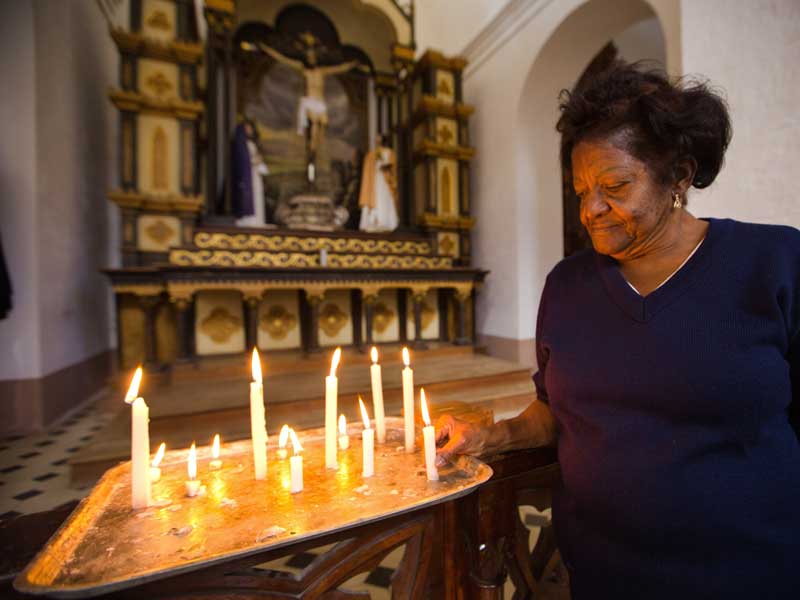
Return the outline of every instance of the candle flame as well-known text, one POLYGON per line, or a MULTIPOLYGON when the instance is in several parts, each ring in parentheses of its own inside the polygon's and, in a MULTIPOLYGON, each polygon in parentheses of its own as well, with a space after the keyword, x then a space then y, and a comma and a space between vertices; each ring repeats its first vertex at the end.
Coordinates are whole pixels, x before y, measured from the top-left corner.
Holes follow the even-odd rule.
POLYGON ((125 402, 129 404, 131 403, 138 397, 139 389, 142 377, 142 367, 138 366, 132 378, 131 383, 125 397, 125 402))
POLYGON ((197 472, 196 457, 196 446, 194 442, 193 442, 190 448, 188 458, 188 475, 190 480, 195 480, 197 472))
POLYGON ((370 429, 370 421, 368 413, 363 401, 360 396, 358 398, 362 417, 364 424, 365 429, 370 429))
POLYGON ((219 434, 215 434, 213 439, 212 450, 212 459, 218 459, 220 454, 220 438, 219 434))
POLYGON ((339 435, 347 435, 346 420, 344 414, 340 414, 338 422, 339 435))
POLYGON ((291 438, 293 449, 294 454, 296 455, 303 451, 303 447, 300 442, 294 430, 290 428, 289 430, 289 434, 291 438))
POLYGON ((290 429, 288 425, 284 424, 281 429, 279 434, 279 438, 278 442, 279 448, 285 448, 287 444, 289 437, 289 433, 290 429))
POLYGON ((165 452, 165 444, 166 443, 162 442, 157 450, 156 454, 152 460, 151 465, 154 467, 158 467, 164 456, 165 452))
POLYGON ((374 345, 371 350, 371 359, 374 364, 378 364, 378 353, 377 349, 374 345))
POLYGON ((405 346, 402 350, 402 354, 403 360, 405 366, 408 367, 410 366, 410 358, 408 349, 405 346))
POLYGON ((341 348, 337 347, 333 355, 332 359, 330 372, 330 376, 335 377, 336 375, 336 370, 339 364, 341 355, 341 348))
POLYGON ((262 383, 262 376, 261 363, 257 348, 254 347, 252 355, 252 361, 251 361, 253 381, 257 383, 262 383))
POLYGON ((421 412, 423 421, 427 427, 431 425, 431 424, 426 401, 424 389, 422 387, 420 391, 421 393, 421 412))

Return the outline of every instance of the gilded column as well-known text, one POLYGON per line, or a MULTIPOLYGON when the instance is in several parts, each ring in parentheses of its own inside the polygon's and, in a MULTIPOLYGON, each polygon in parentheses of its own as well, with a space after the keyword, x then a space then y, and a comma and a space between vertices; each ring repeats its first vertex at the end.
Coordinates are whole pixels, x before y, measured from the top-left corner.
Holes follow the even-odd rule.
POLYGON ((320 306, 324 298, 324 292, 305 290, 307 300, 309 307, 309 321, 307 345, 306 351, 310 353, 315 353, 321 351, 319 340, 319 318, 320 306))
POLYGON ((471 290, 465 289, 457 289, 455 293, 455 298, 457 307, 456 318, 456 337, 453 343, 456 345, 470 345, 471 341, 466 334, 466 312, 467 302, 471 295, 471 290))
POLYGON ((374 308, 379 296, 375 294, 364 295, 365 334, 365 345, 370 348, 373 344, 373 328, 374 308))
POLYGON ((181 363, 190 362, 193 358, 193 354, 191 312, 192 301, 191 297, 178 297, 170 299, 176 310, 177 348, 177 357, 176 362, 181 363))
POLYGON ((245 333, 246 340, 245 343, 247 351, 250 352, 253 348, 257 346, 258 338, 258 310, 261 299, 260 295, 245 295, 243 298, 244 304, 245 322, 246 326, 245 333))
POLYGON ((145 314, 144 333, 144 364, 146 368, 153 369, 157 369, 158 365, 156 326, 156 318, 157 312, 161 299, 159 295, 147 295, 145 296, 140 296, 139 300, 145 314))
POLYGON ((426 291, 413 290, 413 306, 415 330, 415 337, 411 347, 418 350, 422 350, 427 348, 427 344, 423 341, 422 334, 423 333, 422 316, 424 302, 426 298, 426 291))

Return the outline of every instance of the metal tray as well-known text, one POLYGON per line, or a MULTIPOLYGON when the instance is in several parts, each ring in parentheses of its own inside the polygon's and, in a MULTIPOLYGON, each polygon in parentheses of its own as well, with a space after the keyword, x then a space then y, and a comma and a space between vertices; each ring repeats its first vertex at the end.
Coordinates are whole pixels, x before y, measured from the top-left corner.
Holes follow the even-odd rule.
POLYGON ((277 436, 271 435, 268 448, 268 480, 254 481, 250 439, 222 446, 222 469, 209 471, 210 447, 198 448, 198 477, 206 488, 206 495, 190 498, 185 495, 188 450, 169 451, 163 460, 161 480, 152 485, 153 506, 135 512, 130 506, 130 463, 123 463, 107 471, 89 495, 85 498, 13 584, 21 592, 61 598, 90 597, 202 568, 217 563, 314 538, 338 530, 379 520, 460 497, 490 478, 492 470, 477 459, 461 456, 456 463, 440 470, 439 482, 427 482, 420 436, 417 453, 405 454, 401 418, 387 418, 387 443, 375 446, 375 476, 365 479, 361 475, 361 425, 349 425, 350 449, 339 452, 339 470, 324 469, 324 429, 297 432, 304 446, 304 492, 289 494, 289 459, 277 458, 277 436))

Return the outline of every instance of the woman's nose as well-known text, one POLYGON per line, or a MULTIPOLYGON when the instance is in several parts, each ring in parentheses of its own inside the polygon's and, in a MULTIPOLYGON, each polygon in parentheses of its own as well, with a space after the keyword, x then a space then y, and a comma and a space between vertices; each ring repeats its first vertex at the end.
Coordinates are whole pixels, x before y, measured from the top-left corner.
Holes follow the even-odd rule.
POLYGON ((594 191, 590 191, 585 194, 581 200, 580 210, 583 222, 590 222, 595 218, 608 212, 610 208, 601 193, 594 191))

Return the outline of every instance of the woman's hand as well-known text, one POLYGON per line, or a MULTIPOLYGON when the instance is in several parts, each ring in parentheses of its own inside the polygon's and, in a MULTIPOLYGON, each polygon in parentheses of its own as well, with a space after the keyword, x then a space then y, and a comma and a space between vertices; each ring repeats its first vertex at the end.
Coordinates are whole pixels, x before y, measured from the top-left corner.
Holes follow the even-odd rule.
POLYGON ((438 447, 436 461, 436 467, 442 467, 456 454, 479 456, 485 452, 486 448, 487 433, 485 429, 445 414, 436 421, 436 443, 438 447))

